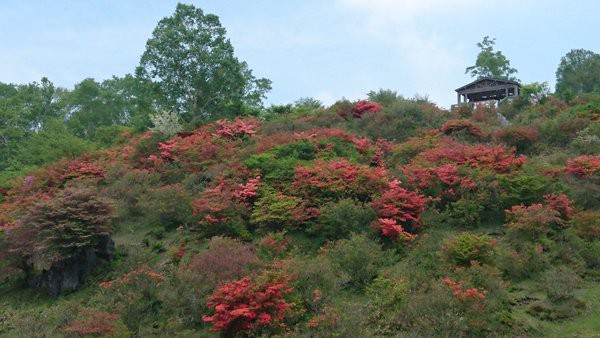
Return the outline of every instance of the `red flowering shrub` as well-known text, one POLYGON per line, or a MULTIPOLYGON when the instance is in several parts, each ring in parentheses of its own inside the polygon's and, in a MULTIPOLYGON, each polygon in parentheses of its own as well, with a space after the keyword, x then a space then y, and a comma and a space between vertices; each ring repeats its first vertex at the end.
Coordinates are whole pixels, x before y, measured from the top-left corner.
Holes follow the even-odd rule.
POLYGON ((424 167, 418 164, 414 163, 403 167, 403 172, 407 177, 407 181, 410 186, 424 190, 431 196, 444 196, 453 197, 458 194, 460 196, 467 192, 477 188, 477 184, 473 182, 471 175, 460 175, 458 165, 450 163, 444 164, 438 167, 424 167))
POLYGON ((474 124, 471 120, 459 119, 453 119, 445 122, 442 127, 441 132, 447 135, 451 135, 460 132, 462 132, 477 139, 483 139, 484 135, 482 129, 478 125, 474 124))
POLYGON ((291 277, 286 276, 267 280, 254 280, 248 277, 224 284, 208 297, 208 307, 214 310, 213 315, 201 317, 205 322, 212 323, 211 331, 220 331, 226 334, 240 334, 250 336, 260 335, 260 334, 279 330, 285 327, 285 319, 292 314, 291 310, 294 304, 286 301, 284 296, 292 292, 292 288, 287 284, 291 277))
POLYGON ((394 181, 388 184, 388 188, 379 198, 374 200, 371 204, 380 218, 371 225, 374 229, 392 240, 397 240, 402 237, 411 238, 405 234, 406 230, 413 232, 418 228, 421 217, 428 199, 419 193, 402 188, 399 181, 394 181))
POLYGON ((504 147, 498 146, 487 146, 481 145, 469 146, 450 140, 446 140, 441 146, 430 149, 424 152, 421 156, 424 161, 434 164, 449 163, 463 164, 473 168, 486 169, 490 169, 501 173, 510 171, 521 167, 525 162, 526 157, 524 155, 514 156, 515 149, 514 148, 507 151, 504 147))
POLYGON ((471 302, 476 303, 485 300, 486 298, 487 291, 479 288, 468 288, 464 289, 461 283, 446 277, 441 281, 453 290, 452 294, 455 298, 461 302, 471 302))
POLYGON ((103 178, 104 174, 98 165, 94 163, 85 162, 78 160, 74 160, 69 163, 66 169, 61 176, 62 179, 66 181, 67 180, 81 178, 103 178))
POLYGON ((209 127, 205 127, 194 131, 190 134, 178 135, 166 141, 159 144, 160 158, 153 154, 148 157, 148 161, 152 163, 155 167, 162 162, 177 162, 184 166, 185 171, 197 172, 206 168, 206 166, 216 160, 227 157, 232 150, 231 144, 211 133, 209 127))
POLYGON ((361 100, 354 103, 352 103, 346 100, 342 100, 344 101, 339 101, 333 106, 339 116, 346 120, 351 116, 355 118, 360 118, 366 114, 376 113, 382 110, 383 106, 378 103, 365 100, 361 100))
POLYGON ((600 176, 600 155, 595 156, 589 155, 585 155, 572 159, 568 160, 565 172, 579 177, 584 178, 595 176, 600 176))
POLYGON ((372 223, 372 227, 374 231, 393 241, 410 241, 417 237, 416 236, 405 231, 401 225, 397 224, 395 219, 379 218, 376 222, 372 223))
POLYGON ((236 183, 229 179, 219 179, 218 183, 216 187, 204 190, 201 197, 192 202, 192 209, 195 215, 201 217, 199 223, 204 231, 206 236, 225 235, 244 238, 249 236, 244 220, 249 214, 252 201, 256 195, 260 182, 260 177, 257 177, 249 179, 246 183, 236 183))
POLYGON ((352 108, 352 113, 353 117, 357 118, 361 118, 364 114, 371 113, 376 113, 383 109, 383 106, 378 103, 365 100, 362 100, 355 103, 354 104, 352 108))
POLYGON ((232 197, 242 202, 247 203, 256 196, 260 184, 261 178, 259 175, 254 178, 250 178, 245 184, 237 184, 236 189, 232 191, 232 197))
POLYGON ((295 179, 292 184, 291 191, 299 195, 315 201, 324 202, 338 200, 344 198, 352 198, 362 201, 368 201, 373 193, 380 191, 385 187, 387 171, 382 167, 373 168, 363 165, 354 165, 344 159, 340 159, 331 162, 315 161, 315 165, 311 167, 300 166, 295 168, 295 179))
POLYGON ((256 129, 259 123, 254 118, 250 116, 244 119, 243 119, 238 116, 232 121, 227 120, 223 119, 215 122, 218 126, 216 133, 217 136, 230 139, 243 138, 249 136, 254 136, 256 133, 256 129))
POLYGON ((554 210, 559 212, 560 216, 564 219, 569 219, 573 211, 573 201, 568 198, 565 194, 559 194, 551 193, 553 194, 544 195, 543 197, 549 207, 554 210))

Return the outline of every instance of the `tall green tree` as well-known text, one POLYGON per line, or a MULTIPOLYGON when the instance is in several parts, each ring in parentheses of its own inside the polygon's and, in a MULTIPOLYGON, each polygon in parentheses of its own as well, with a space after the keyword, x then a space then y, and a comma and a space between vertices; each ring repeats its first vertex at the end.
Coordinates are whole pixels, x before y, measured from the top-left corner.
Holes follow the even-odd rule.
POLYGON ((591 51, 582 49, 573 49, 561 58, 560 64, 556 72, 556 93, 563 98, 568 99, 574 95, 592 92, 600 92, 600 55, 591 51))
POLYGON ((225 115, 237 115, 245 107, 259 108, 272 82, 264 78, 258 79, 254 77, 247 64, 234 57, 234 50, 217 16, 212 14, 205 14, 202 10, 191 5, 178 4, 174 15, 162 19, 154 30, 152 36, 146 43, 146 49, 142 56, 136 73, 139 77, 149 79, 157 83, 162 99, 163 110, 177 110, 186 121, 216 118, 225 115))
POLYGON ((488 77, 516 81, 518 80, 512 75, 518 72, 515 68, 510 67, 510 61, 499 51, 494 51, 495 41, 497 39, 485 36, 481 42, 477 43, 477 45, 481 50, 476 59, 475 65, 466 68, 465 73, 470 73, 471 77, 479 79, 488 77))

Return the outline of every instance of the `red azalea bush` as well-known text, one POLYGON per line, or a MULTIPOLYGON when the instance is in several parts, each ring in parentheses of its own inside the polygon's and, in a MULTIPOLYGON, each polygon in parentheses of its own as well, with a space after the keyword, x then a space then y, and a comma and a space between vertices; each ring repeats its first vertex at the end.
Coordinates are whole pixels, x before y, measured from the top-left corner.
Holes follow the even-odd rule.
POLYGON ((201 217, 199 223, 205 231, 205 235, 209 236, 222 235, 227 235, 237 237, 247 237, 249 234, 247 230, 243 219, 249 215, 250 208, 257 193, 260 183, 260 176, 247 179, 246 183, 236 183, 231 179, 219 178, 216 187, 204 190, 201 196, 192 202, 192 209, 195 215, 201 217))
POLYGON ((462 132, 477 139, 483 139, 484 135, 482 129, 478 125, 474 124, 471 120, 461 119, 453 119, 446 121, 443 125, 441 130, 443 134, 449 135, 456 134, 454 133, 462 132))
POLYGON ((209 127, 205 127, 197 130, 189 134, 178 135, 166 141, 159 144, 159 151, 160 157, 154 154, 148 155, 147 162, 151 163, 154 168, 164 162, 177 162, 181 164, 186 171, 197 172, 205 169, 207 165, 219 159, 227 158, 234 148, 225 140, 211 133, 209 127))
POLYGON ((584 155, 568 160, 565 172, 582 178, 586 178, 594 176, 600 176, 600 155, 595 156, 591 155, 584 155))
POLYGON ((441 281, 446 285, 453 290, 452 294, 454 298, 461 302, 468 302, 475 303, 486 300, 487 291, 479 288, 464 288, 462 283, 454 281, 454 280, 446 277, 441 281))
POLYGON ((471 176, 459 173, 459 167, 451 163, 444 164, 438 167, 424 167, 416 163, 411 163, 402 169, 407 178, 407 183, 412 187, 424 190, 431 196, 444 196, 453 197, 458 194, 460 196, 469 191, 476 189, 477 185, 473 180, 471 176))
POLYGON ((344 198, 353 198, 363 202, 369 200, 372 194, 383 189, 386 184, 386 177, 387 171, 383 168, 379 167, 373 168, 363 165, 356 165, 351 163, 344 159, 339 159, 328 163, 321 160, 314 161, 314 166, 300 166, 295 168, 295 179, 290 190, 296 194, 312 200, 322 202, 338 200, 344 198))
POLYGON ((376 113, 382 110, 383 106, 378 103, 365 100, 362 100, 355 103, 352 108, 352 115, 356 118, 361 118, 364 114, 371 113, 376 113))
POLYGON ((450 140, 444 140, 441 146, 430 149, 420 155, 425 162, 435 164, 450 163, 463 164, 473 168, 484 169, 490 169, 500 173, 508 172, 520 168, 525 162, 526 158, 524 155, 514 156, 515 148, 509 150, 500 146, 487 146, 481 145, 469 146, 450 140))
POLYGON ((549 207, 554 210, 559 212, 560 216, 564 219, 569 219, 573 212, 573 201, 568 198, 565 194, 557 194, 553 193, 549 194, 543 196, 544 199, 549 207))
POLYGON ((251 116, 243 119, 238 116, 232 121, 222 119, 215 122, 218 126, 216 134, 220 137, 231 139, 242 138, 256 135, 256 129, 258 126, 258 121, 251 116))
POLYGON ((211 331, 220 331, 227 335, 238 334, 253 336, 280 330, 285 328, 285 319, 292 315, 292 309, 295 303, 289 303, 284 297, 293 291, 288 283, 291 279, 290 275, 277 278, 272 278, 264 280, 247 277, 239 280, 226 283, 216 290, 208 298, 208 307, 214 310, 213 315, 201 317, 205 322, 212 323, 211 331))
POLYGON ((406 231, 414 232, 418 227, 428 199, 419 193, 402 188, 399 181, 393 181, 388 184, 388 189, 378 198, 373 201, 371 205, 375 210, 379 219, 371 225, 376 231, 392 240, 397 240, 401 238, 411 239, 413 237, 406 234, 406 231))

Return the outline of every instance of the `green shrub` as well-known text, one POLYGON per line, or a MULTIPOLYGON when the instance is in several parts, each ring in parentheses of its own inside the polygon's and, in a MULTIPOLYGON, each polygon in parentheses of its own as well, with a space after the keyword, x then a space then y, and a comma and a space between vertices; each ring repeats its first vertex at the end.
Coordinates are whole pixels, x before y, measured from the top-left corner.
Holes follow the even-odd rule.
POLYGON ((190 224, 194 221, 194 217, 191 205, 192 198, 189 193, 185 190, 181 184, 173 184, 150 189, 138 203, 140 209, 143 216, 143 223, 154 225, 160 225, 172 229, 176 228, 177 226, 190 224))
POLYGON ((600 212, 588 211, 582 211, 575 214, 570 221, 570 228, 580 237, 590 240, 600 240, 600 212))
POLYGON ((455 264, 463 266, 469 266, 475 261, 481 263, 489 263, 493 260, 495 243, 490 236, 484 235, 477 235, 467 232, 463 232, 447 242, 444 248, 448 259, 455 264))
POLYGON ((542 271, 548 266, 549 260, 547 256, 543 254, 540 254, 540 247, 530 243, 527 243, 520 246, 519 250, 515 250, 510 248, 501 248, 498 252, 496 260, 497 266, 504 274, 506 276, 512 279, 521 280, 528 278, 542 271))
POLYGON ((302 206, 303 200, 297 197, 287 196, 281 193, 270 190, 263 192, 261 197, 257 201, 254 206, 250 219, 251 224, 255 225, 259 229, 265 231, 271 231, 292 230, 300 224, 305 216, 302 206))
POLYGON ((557 321, 571 318, 579 314, 585 310, 586 306, 585 302, 574 298, 558 303, 554 303, 543 301, 536 302, 529 306, 526 311, 529 314, 542 320, 551 321, 557 321))
POLYGON ((479 201, 467 199, 461 199, 451 203, 441 215, 444 221, 449 225, 454 227, 466 228, 464 227, 473 228, 479 226, 481 222, 481 215, 484 210, 484 206, 479 201))
POLYGON ((523 175, 510 178, 502 178, 500 182, 501 192, 501 196, 505 209, 515 205, 523 204, 528 205, 534 203, 543 201, 543 195, 548 192, 549 180, 542 176, 523 175))
POLYGON ((334 265, 347 274, 349 279, 348 282, 351 286, 361 290, 376 277, 379 269, 384 262, 384 253, 379 245, 363 234, 354 234, 348 239, 338 240, 328 252, 328 256, 334 265))
POLYGON ((319 216, 316 221, 309 229, 309 233, 322 237, 334 240, 349 237, 352 232, 363 232, 368 229, 371 222, 375 220, 376 214, 374 210, 369 206, 363 203, 358 202, 351 199, 344 199, 337 202, 332 202, 328 203, 321 208, 319 212, 319 216))
MULTIPOLYGON (((304 257, 297 257, 286 262, 284 273, 296 276, 290 283, 296 292, 299 293, 303 301, 307 304, 312 304, 315 296, 315 289, 321 296, 320 304, 325 304, 329 303, 333 297, 337 295, 342 283, 339 274, 330 260, 323 256, 318 256, 314 258, 304 257)), ((316 311, 318 308, 309 308, 308 311, 316 311)))

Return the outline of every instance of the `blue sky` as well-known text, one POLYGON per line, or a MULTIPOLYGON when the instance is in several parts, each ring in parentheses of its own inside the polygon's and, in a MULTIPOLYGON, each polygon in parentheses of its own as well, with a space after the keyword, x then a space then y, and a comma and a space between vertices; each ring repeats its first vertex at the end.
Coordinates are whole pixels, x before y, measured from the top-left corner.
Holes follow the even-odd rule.
MULTIPOLYGON (((328 104, 343 97, 351 99, 364 98, 369 90, 392 89, 405 96, 428 95, 431 100, 446 108, 456 100, 454 89, 471 81, 463 70, 474 63, 478 50, 476 44, 486 35, 496 38, 496 49, 503 52, 519 72, 517 76, 523 83, 547 81, 553 88, 556 69, 562 57, 571 49, 580 48, 600 52, 600 1, 593 0, 253 0, 200 0, 187 2, 219 16, 240 59, 246 61, 257 77, 266 77, 274 82, 267 102, 276 104, 292 102, 301 97, 314 97, 328 104)), ((44 75, 57 85, 69 88, 85 78, 90 77, 100 80, 133 72, 157 22, 174 12, 177 1, 108 0, 88 1, 42 1, 2 0, 0 4, 0 83, 23 83, 38 81, 44 75)))

